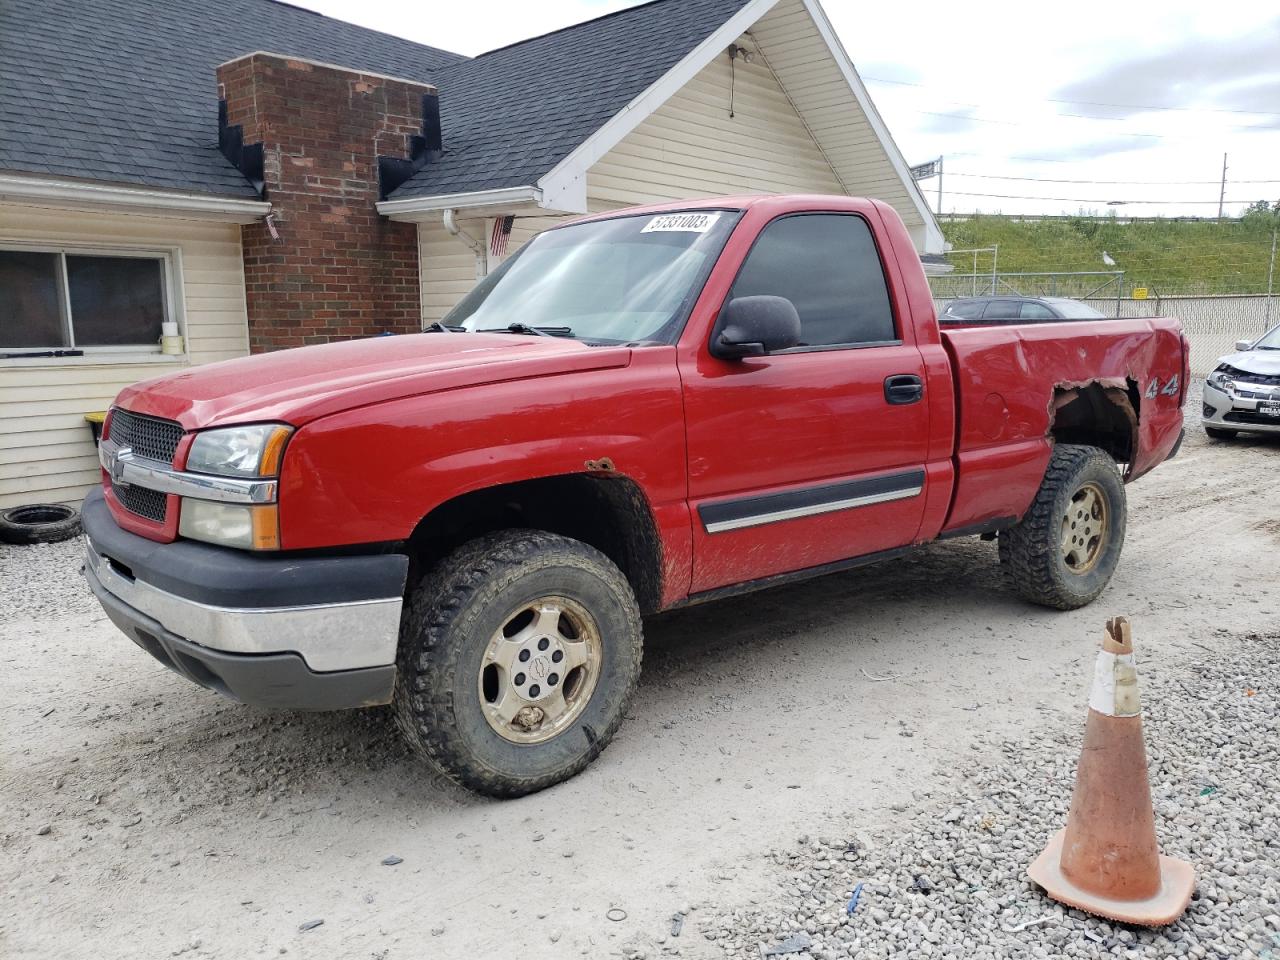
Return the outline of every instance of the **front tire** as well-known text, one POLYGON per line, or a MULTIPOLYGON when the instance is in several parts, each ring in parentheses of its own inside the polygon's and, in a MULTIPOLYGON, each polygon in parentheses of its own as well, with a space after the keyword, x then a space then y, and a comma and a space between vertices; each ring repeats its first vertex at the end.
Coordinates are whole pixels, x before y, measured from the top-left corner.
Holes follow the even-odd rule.
POLYGON ((1109 582, 1120 557, 1126 526, 1126 500, 1124 488, 1115 460, 1099 448, 1070 444, 1057 444, 1041 485, 1028 512, 1017 525, 999 534, 999 557, 1008 583, 1024 600, 1062 610, 1080 608, 1098 597, 1109 582))
POLYGON ((412 748, 450 778, 472 790, 497 797, 514 797, 537 791, 577 774, 600 754, 621 724, 638 680, 642 648, 641 620, 634 594, 620 570, 600 552, 581 542, 541 531, 510 530, 484 536, 459 548, 424 577, 411 593, 402 624, 395 700, 397 721, 412 748))
POLYGON ((1236 430, 1211 427, 1206 426, 1205 431, 1208 437, 1215 440, 1232 440, 1238 435, 1236 430))

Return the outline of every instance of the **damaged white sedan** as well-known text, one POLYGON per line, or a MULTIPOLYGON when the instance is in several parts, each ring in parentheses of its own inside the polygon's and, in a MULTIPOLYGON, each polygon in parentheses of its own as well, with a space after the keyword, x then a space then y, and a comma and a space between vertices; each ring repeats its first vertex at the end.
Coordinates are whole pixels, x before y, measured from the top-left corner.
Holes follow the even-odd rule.
POLYGON ((1202 422, 1208 436, 1217 439, 1231 439, 1240 431, 1280 433, 1280 326, 1272 328, 1256 341, 1241 340, 1236 343, 1237 352, 1220 358, 1218 366, 1207 376, 1202 395, 1202 422))

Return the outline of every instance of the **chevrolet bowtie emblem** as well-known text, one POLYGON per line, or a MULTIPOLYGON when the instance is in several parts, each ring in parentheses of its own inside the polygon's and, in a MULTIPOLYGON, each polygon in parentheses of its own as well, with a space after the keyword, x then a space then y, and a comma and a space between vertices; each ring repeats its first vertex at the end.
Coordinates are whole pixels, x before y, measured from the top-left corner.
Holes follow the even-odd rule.
POLYGON ((124 478, 124 458, 131 454, 131 447, 120 447, 108 451, 107 471, 112 480, 112 484, 118 486, 128 486, 127 482, 124 478))

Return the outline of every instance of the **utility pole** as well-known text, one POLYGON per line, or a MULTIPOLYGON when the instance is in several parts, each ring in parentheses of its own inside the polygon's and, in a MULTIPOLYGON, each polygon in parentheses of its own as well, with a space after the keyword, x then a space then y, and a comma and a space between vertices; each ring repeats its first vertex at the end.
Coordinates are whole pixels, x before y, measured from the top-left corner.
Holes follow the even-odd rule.
MULTIPOLYGON (((1273 285, 1277 244, 1277 228, 1273 227, 1267 285, 1267 298, 1265 310, 1264 332, 1271 327, 1273 285)), ((1280 217, 1280 211, 1275 215, 1280 217)))
POLYGON ((937 173, 938 177, 937 190, 938 195, 937 202, 937 216, 941 218, 942 214, 943 178, 942 179, 943 168, 943 157, 939 156, 937 163, 937 173))
POLYGON ((1223 209, 1225 194, 1225 188, 1227 169, 1227 153, 1224 151, 1220 194, 1218 212, 1218 217, 1220 220, 1223 216, 1223 209))

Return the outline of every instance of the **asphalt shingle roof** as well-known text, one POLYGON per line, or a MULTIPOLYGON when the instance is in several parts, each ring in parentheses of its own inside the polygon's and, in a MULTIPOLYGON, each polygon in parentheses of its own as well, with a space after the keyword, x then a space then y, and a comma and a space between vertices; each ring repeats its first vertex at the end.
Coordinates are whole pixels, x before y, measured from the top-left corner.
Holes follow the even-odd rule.
POLYGON ((465 61, 465 57, 353 25, 270 0, 3 0, 0 4, 0 169, 144 186, 252 198, 255 190, 218 151, 216 65, 260 49, 425 82, 433 81, 443 68, 465 61))
POLYGON ((657 0, 487 53, 473 59, 353 25, 272 0, 6 0, 0 4, 0 170, 252 198, 256 192, 218 150, 216 66, 259 49, 438 85, 445 155, 416 174, 391 196, 396 199, 532 184, 744 6, 747 0, 657 0))
POLYGON ((531 185, 743 7, 748 0, 657 0, 490 52, 441 70, 432 81, 439 85, 444 154, 438 162, 427 165, 390 196, 397 199, 531 185))

